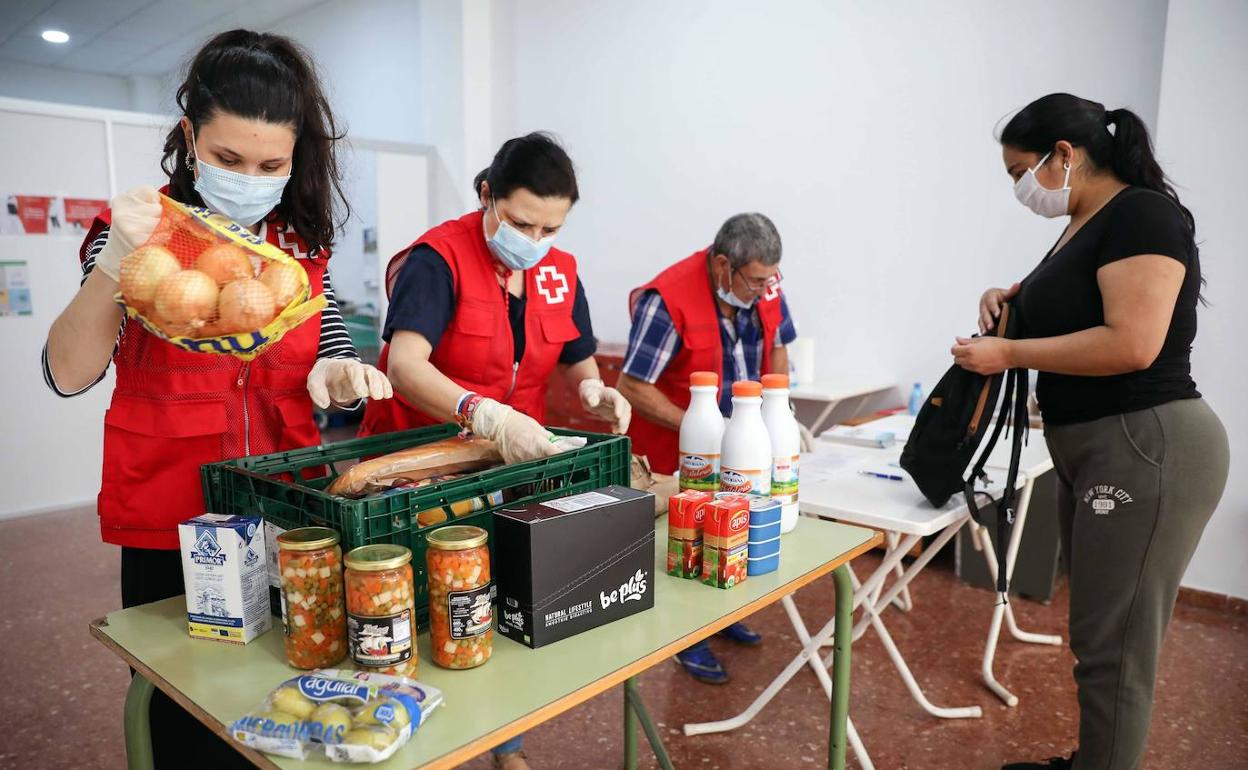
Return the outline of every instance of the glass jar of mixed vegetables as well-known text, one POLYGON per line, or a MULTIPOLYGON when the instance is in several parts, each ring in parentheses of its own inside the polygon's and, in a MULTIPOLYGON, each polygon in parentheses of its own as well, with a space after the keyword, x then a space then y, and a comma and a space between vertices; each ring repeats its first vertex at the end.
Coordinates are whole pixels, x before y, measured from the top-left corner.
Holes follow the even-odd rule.
POLYGON ((492 637, 491 576, 486 531, 477 526, 445 526, 430 532, 427 537, 427 565, 431 650, 433 663, 446 668, 465 669, 478 666, 488 660, 492 652, 492 637))
POLYGON ((349 647, 353 663, 361 670, 412 677, 418 674, 418 658, 416 651, 416 622, 411 551, 402 545, 377 544, 358 547, 348 553, 345 560, 346 605, 349 647))
POLYGON ((346 617, 343 588, 342 556, 337 531, 322 527, 306 527, 287 531, 277 536, 285 651, 289 663, 296 668, 313 669, 330 667, 343 659, 347 652, 346 617))

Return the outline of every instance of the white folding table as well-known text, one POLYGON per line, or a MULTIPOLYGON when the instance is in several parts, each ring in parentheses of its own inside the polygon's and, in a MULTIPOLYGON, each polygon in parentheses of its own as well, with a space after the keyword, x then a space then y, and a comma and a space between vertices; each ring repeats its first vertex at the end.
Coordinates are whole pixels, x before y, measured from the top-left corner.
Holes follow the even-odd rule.
MULTIPOLYGON (((944 718, 982 717, 980 706, 944 707, 933 705, 923 692, 880 616, 893 602, 908 610, 907 586, 926 566, 934 555, 968 522, 973 528, 973 541, 983 553, 994 581, 997 574, 996 557, 989 530, 973 521, 964 499, 959 494, 939 509, 933 507, 896 463, 913 422, 913 417, 902 414, 871 423, 871 427, 895 432, 898 443, 887 449, 843 445, 826 439, 816 440, 816 450, 801 457, 800 507, 803 513, 883 530, 888 545, 882 562, 864 583, 854 575, 854 607, 862 606, 865 612, 854 628, 854 640, 873 627, 913 698, 930 714, 944 718), (902 559, 923 537, 936 537, 910 566, 902 571, 902 559), (860 470, 906 476, 901 482, 863 476, 860 470), (890 574, 897 574, 897 580, 885 590, 885 583, 890 574)), ((804 648, 743 713, 727 720, 684 725, 686 735, 726 731, 748 723, 803 666, 810 665, 827 693, 832 687, 826 669, 831 657, 820 660, 818 651, 831 636, 835 622, 830 621, 812 637, 790 596, 781 601, 804 648)), ((1014 526, 1007 550, 1007 576, 1012 574, 1035 480, 1053 467, 1041 431, 1033 430, 1023 451, 1018 478, 1019 495, 1014 526)), ((999 601, 993 593, 995 603, 980 672, 987 687, 1011 707, 1019 699, 998 682, 993 673, 993 661, 1003 619, 1014 639, 1030 643, 1060 645, 1062 637, 1029 633, 1018 628, 1010 605, 999 601)), ((980 487, 995 499, 1001 496, 1008 467, 1010 443, 1004 436, 985 466, 990 482, 980 487)), ((873 767, 851 720, 848 739, 864 769, 873 767)))
POLYGON ((790 399, 795 402, 811 402, 824 405, 814 419, 805 425, 815 436, 831 424, 831 418, 837 407, 854 398, 854 404, 851 410, 852 414, 842 415, 842 419, 855 416, 871 397, 896 388, 896 382, 883 377, 874 377, 851 375, 838 375, 837 377, 816 380, 812 382, 795 385, 790 392, 790 399))

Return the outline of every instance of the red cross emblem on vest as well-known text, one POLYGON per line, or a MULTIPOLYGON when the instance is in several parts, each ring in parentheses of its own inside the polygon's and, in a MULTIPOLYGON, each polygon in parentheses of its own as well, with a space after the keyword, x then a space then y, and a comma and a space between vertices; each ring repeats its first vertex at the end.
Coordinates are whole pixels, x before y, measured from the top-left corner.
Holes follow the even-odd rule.
POLYGON ((566 277, 558 271, 556 267, 551 265, 539 267, 538 275, 535 282, 538 293, 542 295, 548 304, 559 304, 563 302, 565 296, 569 291, 569 286, 566 277))
POLYGON ((768 280, 766 285, 766 289, 763 295, 763 300, 768 301, 776 299, 780 293, 780 286, 781 278, 778 273, 777 275, 768 280))

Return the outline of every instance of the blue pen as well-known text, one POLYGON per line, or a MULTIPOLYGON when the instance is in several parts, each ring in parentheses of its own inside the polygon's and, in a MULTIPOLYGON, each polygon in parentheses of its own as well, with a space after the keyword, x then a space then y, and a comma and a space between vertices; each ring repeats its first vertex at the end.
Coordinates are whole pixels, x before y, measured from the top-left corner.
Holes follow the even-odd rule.
POLYGON ((859 475, 876 478, 887 480, 900 481, 904 481, 904 477, 899 475, 887 474, 864 470, 860 470, 859 475))

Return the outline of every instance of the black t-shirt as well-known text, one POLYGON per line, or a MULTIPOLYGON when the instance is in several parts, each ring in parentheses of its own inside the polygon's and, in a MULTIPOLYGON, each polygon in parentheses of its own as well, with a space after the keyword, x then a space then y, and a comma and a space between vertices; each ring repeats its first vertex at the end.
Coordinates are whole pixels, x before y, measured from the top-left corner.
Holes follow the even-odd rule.
MULTIPOLYGON (((417 331, 435 348, 452 320, 455 310, 455 296, 452 274, 445 260, 428 244, 420 244, 412 249, 396 280, 388 310, 383 339, 388 343, 396 330, 417 331)), ((573 321, 580 333, 579 337, 564 344, 558 361, 563 364, 575 364, 596 353, 596 341, 594 337, 583 283, 578 276, 576 293, 572 313, 573 321)), ((522 359, 526 344, 525 323, 526 298, 513 296, 508 301, 509 319, 515 349, 514 358, 516 363, 522 359)))
POLYGON ((1035 338, 1062 336, 1105 324, 1103 304, 1096 273, 1100 267, 1135 255, 1156 254, 1175 258, 1187 267, 1162 349, 1154 362, 1145 370, 1111 376, 1078 376, 1040 372, 1037 381, 1037 396, 1046 424, 1078 423, 1157 406, 1174 400, 1200 397, 1190 373, 1190 352, 1197 328, 1196 314, 1200 287, 1200 264, 1190 231, 1180 209, 1166 196, 1145 188, 1129 187, 1119 193, 1081 227, 1062 248, 1052 252, 1023 280, 1016 301, 1024 337, 1035 338))

